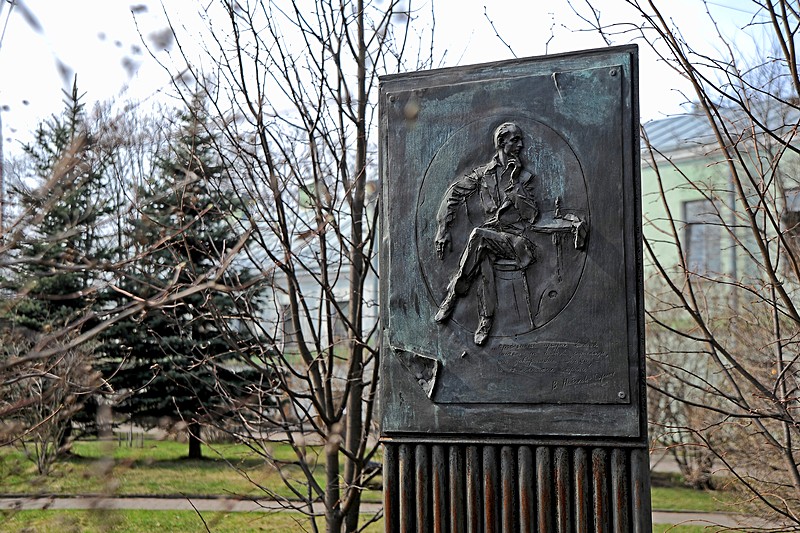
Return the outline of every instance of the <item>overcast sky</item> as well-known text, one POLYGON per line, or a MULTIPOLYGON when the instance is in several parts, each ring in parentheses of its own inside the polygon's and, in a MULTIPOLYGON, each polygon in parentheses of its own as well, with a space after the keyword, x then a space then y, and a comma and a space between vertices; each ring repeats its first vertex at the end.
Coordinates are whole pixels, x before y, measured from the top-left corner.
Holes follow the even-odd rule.
MULTIPOLYGON (((80 90, 86 93, 86 103, 111 99, 120 100, 156 98, 168 86, 169 76, 151 58, 142 44, 142 38, 149 42, 160 39, 166 29, 164 11, 173 14, 180 10, 185 11, 177 20, 191 25, 191 18, 187 10, 195 11, 200 3, 183 0, 141 1, 117 0, 28 0, 12 10, 7 0, 0 0, 0 110, 6 151, 13 151, 21 140, 28 140, 30 132, 40 120, 61 110, 62 91, 77 73, 80 90)), ((596 33, 578 30, 586 27, 573 14, 566 0, 491 2, 484 0, 437 0, 433 14, 429 3, 411 1, 422 24, 435 19, 436 49, 445 67, 512 58, 512 51, 519 57, 600 47, 606 45, 596 33)), ((682 82, 642 47, 640 65, 642 120, 648 120, 680 111, 682 82)), ((700 0, 671 0, 664 3, 688 40, 706 42, 712 32, 700 0)), ((751 4, 744 0, 717 0, 710 5, 725 32, 732 33, 751 19, 742 9, 751 4)), ((604 21, 638 22, 625 8, 623 0, 595 0, 604 21)), ((573 0, 573 4, 584 13, 588 13, 584 0, 573 0)), ((628 42, 621 38, 615 44, 628 42)))

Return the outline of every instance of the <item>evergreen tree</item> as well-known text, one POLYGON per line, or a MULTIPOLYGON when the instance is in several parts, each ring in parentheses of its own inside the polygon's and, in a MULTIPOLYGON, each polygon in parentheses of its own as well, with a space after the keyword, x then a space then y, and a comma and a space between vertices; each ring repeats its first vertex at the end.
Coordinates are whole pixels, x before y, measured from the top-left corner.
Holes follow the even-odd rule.
POLYGON ((11 192, 16 196, 20 208, 26 212, 29 223, 24 236, 13 251, 17 257, 16 268, 4 282, 17 295, 16 304, 9 311, 9 317, 13 323, 37 332, 47 332, 63 328, 78 319, 97 302, 98 262, 107 258, 112 251, 105 238, 101 224, 104 216, 110 212, 110 203, 104 192, 104 162, 94 149, 95 139, 87 124, 81 99, 75 82, 70 93, 66 93, 65 108, 62 114, 40 124, 35 133, 35 141, 22 147, 31 173, 11 192))
MULTIPOLYGON (((196 292, 168 305, 154 309, 136 321, 121 321, 109 330, 107 348, 110 356, 106 368, 115 391, 125 391, 124 399, 116 408, 145 425, 163 417, 179 418, 188 424, 189 458, 201 458, 200 428, 204 422, 219 416, 223 407, 215 399, 221 397, 217 387, 240 387, 246 384, 245 376, 232 372, 228 366, 234 355, 220 326, 219 316, 234 316, 231 292, 209 289, 196 292)), ((137 220, 132 222, 133 247, 157 247, 134 263, 125 289, 143 298, 154 299, 195 285, 220 268, 224 253, 238 239, 229 222, 236 206, 223 194, 224 170, 215 154, 214 139, 207 133, 203 101, 195 100, 186 112, 182 114, 173 144, 158 165, 158 173, 138 194, 144 199, 137 220)), ((222 284, 237 285, 245 273, 231 270, 223 276, 222 284)))
POLYGON ((23 442, 42 473, 46 473, 58 454, 67 449, 73 420, 98 385, 91 370, 94 355, 90 344, 67 348, 69 341, 92 324, 91 317, 103 304, 103 275, 97 265, 113 253, 104 224, 112 203, 104 192, 105 160, 88 123, 75 81, 70 92, 65 92, 64 111, 37 126, 32 143, 23 146, 23 161, 26 171, 11 190, 23 225, 13 241, 6 267, 0 274, 0 286, 8 297, 0 309, 1 336, 0 358, 23 355, 35 345, 55 352, 52 357, 42 358, 32 367, 18 370, 25 378, 8 380, 20 385, 5 392, 29 407, 16 412, 24 425, 31 428, 23 442))

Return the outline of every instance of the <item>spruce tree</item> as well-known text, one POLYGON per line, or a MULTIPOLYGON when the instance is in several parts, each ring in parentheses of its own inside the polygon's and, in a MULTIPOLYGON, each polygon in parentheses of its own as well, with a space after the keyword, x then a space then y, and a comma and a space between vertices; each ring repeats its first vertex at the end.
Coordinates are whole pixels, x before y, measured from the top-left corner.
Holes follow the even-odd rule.
MULTIPOLYGON (((230 292, 206 288, 167 305, 154 308, 138 320, 118 322, 106 336, 115 346, 105 367, 114 390, 124 392, 124 400, 117 405, 117 410, 130 414, 133 420, 147 426, 164 417, 178 418, 188 424, 189 458, 202 458, 200 425, 220 415, 219 387, 238 387, 245 383, 244 377, 229 370, 229 364, 235 355, 225 337, 220 316, 234 316, 236 312, 230 292)), ((138 218, 131 223, 131 237, 134 248, 156 247, 134 262, 125 289, 143 298, 157 301, 163 296, 194 286, 220 267, 224 254, 238 239, 229 221, 236 207, 224 193, 224 169, 219 163, 213 138, 207 133, 203 102, 197 98, 181 116, 173 143, 159 162, 157 174, 139 191, 138 197, 143 199, 138 218)), ((226 274, 220 283, 231 280, 226 274)), ((244 272, 236 272, 234 277, 243 276, 244 272)))
POLYGON ((94 151, 95 137, 87 125, 84 107, 75 82, 70 92, 65 92, 65 108, 62 114, 40 124, 35 133, 35 140, 22 148, 30 172, 12 192, 29 223, 13 252, 17 256, 16 267, 4 284, 13 289, 18 297, 17 304, 10 309, 9 317, 13 323, 37 332, 48 332, 66 327, 78 319, 97 302, 99 292, 95 290, 101 277, 96 265, 113 253, 103 233, 102 222, 111 209, 110 201, 104 192, 104 161, 94 151))
POLYGON ((0 273, 0 286, 9 297, 0 308, 2 322, 0 358, 23 355, 35 345, 54 353, 53 357, 39 358, 33 368, 19 370, 26 378, 18 380, 21 386, 5 393, 15 395, 30 408, 18 410, 18 414, 31 429, 25 440, 26 448, 44 474, 58 454, 67 449, 74 419, 99 385, 90 369, 94 362, 93 346, 86 344, 68 349, 69 342, 92 324, 93 313, 103 307, 104 281, 100 265, 113 253, 104 223, 112 207, 104 186, 106 163, 86 116, 76 80, 70 92, 65 91, 64 110, 38 125, 32 142, 23 147, 24 172, 10 192, 16 204, 21 225, 12 242, 6 267, 0 273))

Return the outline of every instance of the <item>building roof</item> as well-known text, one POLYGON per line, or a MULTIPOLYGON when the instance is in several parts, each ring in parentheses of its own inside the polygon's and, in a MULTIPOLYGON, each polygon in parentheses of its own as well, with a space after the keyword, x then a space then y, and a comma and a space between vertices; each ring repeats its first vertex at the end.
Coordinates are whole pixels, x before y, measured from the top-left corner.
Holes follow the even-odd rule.
MULTIPOLYGON (((644 134, 651 145, 662 153, 668 153, 706 146, 714 142, 714 136, 706 117, 695 113, 678 115, 650 121, 643 125, 644 134)), ((646 149, 647 145, 643 138, 642 149, 646 149)))
MULTIPOLYGON (((695 153, 706 153, 718 147, 715 135, 708 118, 701 110, 650 121, 643 125, 644 134, 654 148, 663 154, 673 154, 679 152, 691 151, 695 153)), ((718 108, 719 117, 717 121, 728 133, 728 138, 734 141, 751 138, 755 132, 756 136, 767 132, 776 132, 788 139, 797 135, 800 124, 800 109, 792 105, 778 105, 773 101, 768 105, 759 106, 754 102, 751 107, 752 113, 748 114, 741 108, 718 108)), ((647 150, 647 145, 643 138, 642 149, 647 150)))

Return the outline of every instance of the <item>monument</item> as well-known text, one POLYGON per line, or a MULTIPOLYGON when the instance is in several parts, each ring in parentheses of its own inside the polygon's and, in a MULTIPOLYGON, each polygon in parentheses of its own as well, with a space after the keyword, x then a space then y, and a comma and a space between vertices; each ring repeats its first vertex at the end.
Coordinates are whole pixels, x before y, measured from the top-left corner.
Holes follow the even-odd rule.
POLYGON ((382 439, 385 445, 384 486, 387 531, 650 531, 645 395, 636 46, 628 46, 389 76, 380 79, 382 212, 381 269, 382 379, 382 439))

